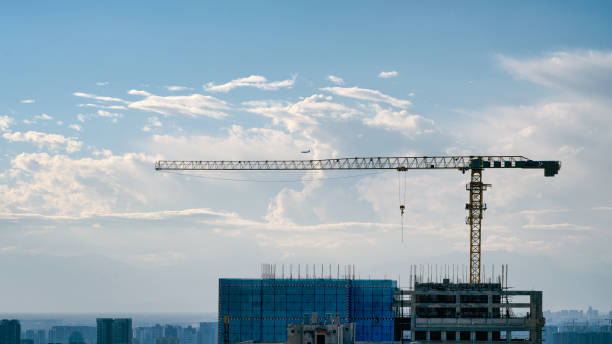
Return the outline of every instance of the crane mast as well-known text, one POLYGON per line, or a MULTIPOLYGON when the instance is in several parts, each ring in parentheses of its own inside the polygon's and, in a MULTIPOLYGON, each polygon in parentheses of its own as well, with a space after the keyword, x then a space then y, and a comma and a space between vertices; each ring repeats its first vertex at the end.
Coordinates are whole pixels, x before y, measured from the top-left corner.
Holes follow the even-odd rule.
POLYGON ((466 222, 470 228, 470 283, 481 283, 481 224, 486 205, 483 201, 483 192, 492 185, 481 182, 484 169, 512 168, 529 169, 544 169, 544 177, 552 177, 557 174, 561 166, 560 161, 534 161, 523 156, 509 155, 479 155, 477 156, 435 156, 405 157, 365 157, 343 158, 311 160, 160 160, 155 163, 155 170, 246 170, 251 171, 264 170, 268 171, 293 170, 396 170, 403 173, 408 170, 439 169, 456 169, 464 173, 469 170, 471 175, 470 182, 465 186, 469 193, 469 201, 466 205, 467 215, 466 222))

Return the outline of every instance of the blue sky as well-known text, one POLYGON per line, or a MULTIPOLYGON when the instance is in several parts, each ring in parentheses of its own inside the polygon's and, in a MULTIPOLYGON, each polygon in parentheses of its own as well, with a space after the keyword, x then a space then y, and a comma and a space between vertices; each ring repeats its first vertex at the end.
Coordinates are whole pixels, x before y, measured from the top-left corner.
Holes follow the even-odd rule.
POLYGON ((545 309, 598 307, 612 310, 605 286, 612 284, 611 211, 608 152, 611 142, 612 46, 609 2, 482 2, 456 4, 445 2, 288 2, 174 3, 170 2, 46 3, 25 2, 0 4, 0 77, 0 262, 14 277, 0 289, 19 297, 0 301, 5 311, 215 311, 218 276, 257 276, 260 262, 355 264, 364 275, 399 278, 408 275, 406 264, 467 264, 468 228, 464 225, 467 176, 454 172, 409 172, 405 243, 400 243, 397 173, 366 175, 359 173, 206 173, 196 177, 153 172, 155 159, 246 159, 305 158, 299 151, 311 148, 310 158, 371 155, 520 154, 536 159, 560 159, 564 165, 558 177, 544 179, 540 171, 493 171, 484 177, 495 186, 484 196, 489 206, 483 225, 484 265, 508 263, 515 287, 545 290, 545 309), (286 180, 268 183, 223 181, 227 178, 286 180), (574 288, 586 289, 580 298, 574 288))

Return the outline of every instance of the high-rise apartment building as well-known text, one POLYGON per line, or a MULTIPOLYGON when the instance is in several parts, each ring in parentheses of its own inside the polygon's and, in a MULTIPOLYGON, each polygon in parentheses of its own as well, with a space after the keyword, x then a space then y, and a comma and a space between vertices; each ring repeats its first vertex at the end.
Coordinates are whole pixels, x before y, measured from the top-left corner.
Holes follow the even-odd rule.
POLYGON ((9 320, 5 319, 0 322, 0 344, 20 344, 21 338, 21 328, 19 320, 9 320))
POLYGON ((193 326, 189 326, 187 327, 182 329, 182 332, 180 336, 180 343, 183 344, 197 344, 196 341, 196 330, 193 326))
POLYGON ((97 344, 131 344, 132 340, 132 319, 126 318, 119 319, 105 318, 97 318, 97 344))
POLYGON ((96 340, 97 331, 96 327, 90 326, 54 326, 49 330, 48 341, 44 341, 44 335, 41 335, 39 330, 39 342, 36 344, 58 343, 65 344, 69 344, 71 336, 77 331, 83 338, 84 344, 94 344, 96 340))
POLYGON ((217 322, 199 322, 199 328, 197 334, 197 344, 217 344, 218 326, 217 322))

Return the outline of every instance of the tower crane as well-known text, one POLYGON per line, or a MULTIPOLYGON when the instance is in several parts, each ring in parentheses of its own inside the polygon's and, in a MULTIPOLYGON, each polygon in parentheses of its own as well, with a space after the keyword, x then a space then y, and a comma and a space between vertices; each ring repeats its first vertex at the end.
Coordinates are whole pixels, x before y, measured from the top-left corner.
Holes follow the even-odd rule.
MULTIPOLYGON (((469 202, 464 206, 468 213, 466 221, 470 229, 470 283, 481 283, 481 224, 486 205, 483 201, 483 192, 492 185, 481 182, 484 169, 506 169, 510 168, 521 169, 544 169, 544 177, 552 177, 557 174, 561 166, 560 161, 538 161, 529 159, 523 156, 510 156, 475 155, 473 156, 430 156, 408 157, 362 157, 313 160, 242 160, 224 161, 190 160, 163 160, 155 162, 155 170, 233 170, 252 171, 263 170, 267 171, 280 170, 394 170, 405 172, 409 170, 456 169, 464 173, 469 170, 471 174, 470 182, 465 186, 469 194, 469 202)), ((404 208, 401 204, 400 208, 403 214, 404 208)))

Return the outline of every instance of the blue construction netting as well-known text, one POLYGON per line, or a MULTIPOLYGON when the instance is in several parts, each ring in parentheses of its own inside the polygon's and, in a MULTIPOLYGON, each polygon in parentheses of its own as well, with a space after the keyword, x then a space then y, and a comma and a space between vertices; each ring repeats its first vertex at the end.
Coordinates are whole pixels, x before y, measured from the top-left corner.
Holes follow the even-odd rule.
POLYGON ((219 344, 224 344, 225 332, 228 331, 230 344, 251 340, 258 342, 281 342, 287 340, 287 324, 303 323, 305 314, 317 313, 322 322, 327 315, 339 316, 342 322, 352 322, 356 324, 356 341, 393 341, 394 312, 392 308, 394 291, 397 287, 396 281, 390 280, 311 279, 219 279, 219 344), (229 328, 225 330, 224 317, 229 316, 229 328))

